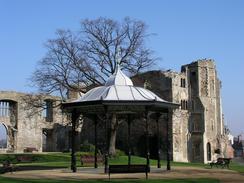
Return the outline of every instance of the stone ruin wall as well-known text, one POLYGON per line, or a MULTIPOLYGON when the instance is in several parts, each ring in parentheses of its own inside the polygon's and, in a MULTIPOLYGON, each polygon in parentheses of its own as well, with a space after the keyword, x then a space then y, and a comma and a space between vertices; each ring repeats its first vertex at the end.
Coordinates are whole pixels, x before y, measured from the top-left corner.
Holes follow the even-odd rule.
MULTIPOLYGON (((142 74, 141 76, 136 77, 133 81, 136 86, 143 86, 142 82, 143 83, 147 82, 150 90, 154 92, 162 98, 169 101, 180 104, 182 100, 187 101, 189 100, 188 91, 187 78, 185 73, 179 73, 171 71, 153 71, 142 74), (181 85, 181 79, 186 79, 186 84, 183 88, 181 85)), ((170 126, 171 131, 172 157, 174 161, 183 162, 188 162, 188 144, 189 138, 188 123, 189 115, 188 111, 180 108, 171 112, 169 116, 171 127, 170 126)))
MULTIPOLYGON (((223 130, 224 126, 222 118, 222 111, 220 91, 221 85, 217 75, 216 67, 215 66, 214 61, 210 60, 201 60, 185 66, 189 71, 188 75, 190 75, 190 72, 197 70, 197 78, 196 82, 198 86, 197 86, 199 93, 195 95, 192 91, 191 101, 192 99, 195 104, 195 108, 192 112, 192 121, 196 121, 193 117, 197 113, 202 116, 202 121, 203 131, 201 153, 203 156, 202 162, 203 161, 206 163, 213 160, 215 155, 215 150, 220 148, 221 152, 221 156, 224 156, 225 154, 227 144, 225 135, 223 130), (207 143, 211 143, 211 160, 208 160, 207 155, 207 143)), ((194 136, 195 139, 201 137, 201 132, 200 134, 194 136)))
POLYGON ((200 70, 200 87, 201 89, 200 98, 205 108, 205 112, 204 116, 205 120, 204 146, 205 151, 206 153, 207 149, 206 144, 209 143, 211 144, 211 152, 212 156, 211 160, 207 160, 207 156, 205 152, 204 155, 204 162, 212 161, 212 158, 213 160, 215 154, 215 150, 220 149, 221 155, 222 157, 224 154, 224 149, 223 149, 221 144, 223 132, 223 127, 221 124, 222 122, 221 117, 222 119, 222 114, 220 114, 220 108, 221 108, 219 100, 220 100, 219 91, 219 81, 217 77, 216 70, 216 66, 215 68, 214 62, 208 61, 203 61, 205 62, 200 62, 199 61, 198 66, 200 70))
MULTIPOLYGON (((25 148, 29 147, 37 148, 38 152, 42 152, 43 148, 43 129, 51 130, 53 133, 52 138, 49 140, 52 145, 52 151, 58 151, 58 136, 62 137, 64 135, 56 135, 63 129, 63 132, 67 131, 63 126, 67 126, 67 119, 63 117, 62 113, 60 108, 53 108, 53 121, 51 122, 46 121, 42 114, 42 109, 30 108, 27 103, 23 100, 27 95, 23 93, 8 91, 0 91, 0 101, 12 101, 16 103, 16 124, 10 122, 10 117, 0 117, 0 122, 4 124, 8 128, 7 135, 7 144, 8 144, 6 149, 1 149, 1 152, 23 152, 25 148), (58 126, 60 130, 57 130, 58 126), (60 128, 61 126, 64 128, 60 128)), ((55 101, 58 99, 59 98, 51 96, 46 97, 55 101)), ((63 138, 64 141, 68 139, 63 138)), ((65 145, 67 146, 68 141, 65 145)), ((53 104, 56 105, 56 102, 53 104)))
MULTIPOLYGON (((188 162, 188 145, 189 137, 188 124, 189 114, 187 109, 184 109, 180 107, 180 108, 175 110, 172 115, 172 120, 173 128, 172 126, 173 140, 173 160, 179 162, 188 162)), ((187 106, 189 106, 189 98, 188 89, 187 78, 185 73, 170 73, 166 73, 164 74, 168 77, 169 74, 172 79, 172 102, 181 104, 181 101, 188 101, 187 106), (185 87, 181 86, 181 79, 186 79, 186 83, 185 87)))
POLYGON ((214 159, 215 151, 216 149, 220 148, 223 156, 227 145, 226 137, 223 132, 224 125, 222 118, 222 111, 220 91, 221 84, 217 76, 216 68, 213 60, 199 60, 188 65, 182 66, 182 71, 179 73, 171 71, 149 71, 133 78, 133 81, 136 86, 144 87, 146 82, 147 87, 161 97, 166 100, 180 104, 182 100, 188 101, 187 109, 183 109, 181 108, 174 110, 170 118, 172 125, 172 153, 174 161, 191 162, 197 161, 198 162, 207 162, 207 143, 211 143, 211 160, 214 159), (198 155, 195 154, 194 145, 200 145, 198 155), (181 79, 185 79, 187 84, 183 87, 181 86, 181 79))
MULTIPOLYGON (((188 101, 188 93, 187 86, 183 87, 181 85, 181 80, 182 78, 186 79, 186 75, 184 73, 180 74, 175 72, 169 71, 150 71, 134 78, 133 79, 134 85, 144 87, 143 83, 147 83, 148 87, 147 88, 152 91, 159 96, 164 99, 176 103, 181 103, 181 99, 182 100, 188 101)), ((187 110, 177 109, 170 112, 169 116, 171 133, 170 134, 170 139, 172 147, 171 146, 172 157, 174 161, 184 162, 188 162, 188 154, 187 150, 188 136, 188 120, 189 116, 187 110)), ((162 124, 162 129, 163 131, 164 125, 166 124, 162 124)), ((166 138, 166 136, 163 137, 166 138)))

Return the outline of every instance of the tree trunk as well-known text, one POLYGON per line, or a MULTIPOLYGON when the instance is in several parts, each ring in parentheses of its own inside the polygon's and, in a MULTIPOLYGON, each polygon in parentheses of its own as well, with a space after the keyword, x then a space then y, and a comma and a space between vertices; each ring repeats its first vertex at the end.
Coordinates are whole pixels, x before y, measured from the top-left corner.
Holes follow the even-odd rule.
POLYGON ((112 116, 110 134, 109 150, 109 155, 111 156, 115 156, 116 154, 116 146, 115 148, 116 141, 116 137, 118 126, 118 122, 116 118, 116 114, 113 114, 112 116))

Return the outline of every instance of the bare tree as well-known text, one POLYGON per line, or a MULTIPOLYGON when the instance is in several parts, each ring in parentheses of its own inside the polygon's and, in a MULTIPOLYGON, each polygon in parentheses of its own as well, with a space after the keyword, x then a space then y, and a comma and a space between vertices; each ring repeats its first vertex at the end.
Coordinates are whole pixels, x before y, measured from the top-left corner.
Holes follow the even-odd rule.
MULTIPOLYGON (((32 82, 44 93, 60 92, 63 97, 68 90, 81 91, 90 86, 94 86, 103 85, 109 76, 114 73, 116 66, 116 59, 119 49, 121 58, 120 63, 121 68, 131 75, 136 74, 151 66, 155 60, 152 56, 152 51, 145 46, 145 40, 150 35, 146 33, 146 26, 144 22, 125 18, 121 23, 114 20, 105 18, 100 18, 93 20, 84 19, 81 23, 80 30, 77 32, 73 32, 69 30, 58 30, 56 33, 57 37, 46 42, 47 53, 44 58, 39 61, 38 66, 32 77, 32 82)), ((116 131, 118 124, 116 124, 116 118, 112 117, 112 126, 111 143, 113 146, 110 151, 110 155, 115 153, 115 145, 116 131)))

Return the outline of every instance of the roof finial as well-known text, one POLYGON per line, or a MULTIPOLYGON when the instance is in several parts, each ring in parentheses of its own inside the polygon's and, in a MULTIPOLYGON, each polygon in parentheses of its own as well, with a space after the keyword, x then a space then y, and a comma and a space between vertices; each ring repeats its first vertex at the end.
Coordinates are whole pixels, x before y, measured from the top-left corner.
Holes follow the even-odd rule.
POLYGON ((118 71, 121 61, 122 55, 122 50, 120 46, 116 52, 116 71, 118 71))
POLYGON ((132 80, 123 73, 120 68, 120 65, 123 57, 122 56, 122 50, 120 46, 116 51, 114 56, 115 58, 115 71, 109 78, 105 84, 105 86, 119 85, 122 86, 133 86, 133 84, 132 80))

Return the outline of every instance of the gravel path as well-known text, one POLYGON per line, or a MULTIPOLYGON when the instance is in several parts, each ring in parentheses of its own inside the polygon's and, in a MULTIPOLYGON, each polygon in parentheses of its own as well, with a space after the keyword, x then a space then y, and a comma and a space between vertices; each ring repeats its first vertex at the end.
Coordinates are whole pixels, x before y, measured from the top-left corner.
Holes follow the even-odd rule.
MULTIPOLYGON (((171 171, 167 171, 163 169, 159 169, 152 167, 149 175, 149 179, 159 179, 182 178, 212 178, 219 179, 223 183, 244 183, 244 175, 230 170, 213 168, 213 169, 202 168, 190 167, 173 167, 171 171)), ((24 171, 14 172, 13 174, 9 173, 2 175, 5 177, 19 178, 30 179, 47 179, 70 180, 93 179, 108 179, 108 175, 103 173, 103 168, 93 169, 95 168, 80 168, 77 173, 73 173, 69 170, 65 169, 60 170, 52 170, 24 171)), ((141 173, 137 174, 112 174, 111 176, 112 180, 114 178, 119 179, 126 178, 126 179, 130 178, 134 179, 135 178, 140 178, 145 179, 145 174, 141 173)))

